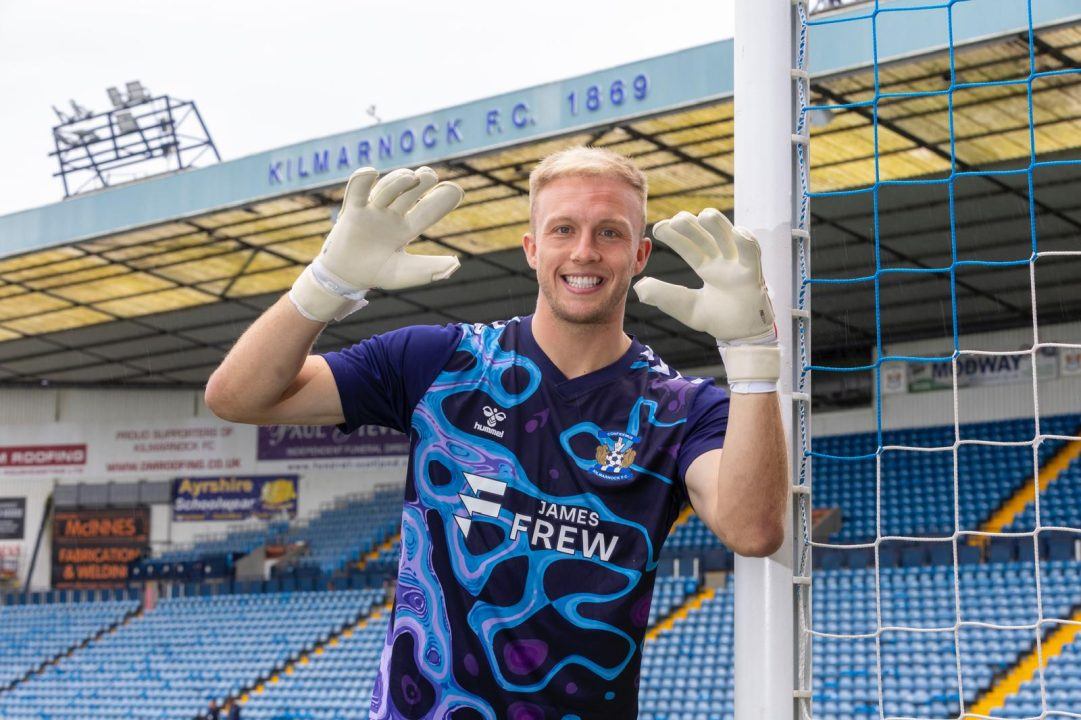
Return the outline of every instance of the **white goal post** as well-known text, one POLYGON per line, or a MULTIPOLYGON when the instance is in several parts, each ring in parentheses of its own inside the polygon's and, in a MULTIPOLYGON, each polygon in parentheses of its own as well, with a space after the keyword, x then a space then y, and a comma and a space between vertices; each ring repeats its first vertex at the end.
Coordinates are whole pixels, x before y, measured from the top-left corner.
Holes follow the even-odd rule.
POLYGON ((809 548, 810 481, 808 460, 803 451, 810 435, 810 380, 800 371, 809 361, 809 308, 800 281, 809 256, 804 190, 806 146, 800 106, 806 106, 805 38, 806 0, 736 0, 734 45, 735 195, 735 223, 752 229, 763 247, 765 276, 772 292, 782 350, 780 400, 789 446, 793 490, 785 541, 780 550, 769 558, 735 558, 735 720, 783 720, 810 716, 810 635, 797 634, 797 627, 810 628, 809 548), (806 620, 799 623, 797 608, 806 620))

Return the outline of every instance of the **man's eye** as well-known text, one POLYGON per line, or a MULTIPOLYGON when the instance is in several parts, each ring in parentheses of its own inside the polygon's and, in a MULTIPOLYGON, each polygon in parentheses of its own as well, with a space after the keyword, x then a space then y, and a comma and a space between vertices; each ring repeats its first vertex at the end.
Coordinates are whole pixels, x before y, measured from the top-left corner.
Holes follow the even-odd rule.
POLYGON ((610 228, 606 228, 601 231, 601 236, 608 238, 617 238, 621 237, 621 233, 614 229, 610 228))
POLYGON ((568 226, 558 226, 553 229, 553 233, 558 234, 570 234, 573 230, 568 226))

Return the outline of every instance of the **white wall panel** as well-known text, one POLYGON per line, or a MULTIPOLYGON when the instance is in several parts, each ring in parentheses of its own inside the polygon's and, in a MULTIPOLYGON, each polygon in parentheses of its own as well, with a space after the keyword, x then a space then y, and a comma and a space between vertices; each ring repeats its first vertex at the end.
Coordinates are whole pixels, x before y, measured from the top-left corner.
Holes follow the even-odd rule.
POLYGON ((185 419, 195 417, 197 393, 191 390, 114 390, 65 389, 60 392, 58 420, 65 422, 93 422, 102 423, 127 422, 140 419, 185 419))
MULTIPOLYGON (((957 395, 957 415, 961 423, 1034 416, 1035 408, 1032 384, 1025 382, 1016 384, 959 388, 957 395)), ((888 429, 949 424, 954 422, 953 393, 947 390, 883 396, 883 428, 888 429)), ((1038 399, 1041 417, 1081 412, 1081 376, 1067 376, 1039 382, 1038 399)), ((817 413, 813 417, 814 435, 820 436, 873 431, 876 426, 875 409, 871 408, 817 413)), ((1032 328, 1009 329, 960 337, 960 348, 970 350, 995 351, 1014 351, 1032 347, 1032 328)), ((886 349, 890 355, 929 355, 933 353, 948 353, 952 347, 952 339, 933 339, 924 341, 897 344, 886 349)), ((1040 328, 1040 342, 1045 343, 1066 343, 1081 344, 1081 322, 1040 328)))
POLYGON ((45 388, 12 388, 0 390, 0 425, 11 424, 42 424, 56 421, 58 397, 59 390, 45 388))

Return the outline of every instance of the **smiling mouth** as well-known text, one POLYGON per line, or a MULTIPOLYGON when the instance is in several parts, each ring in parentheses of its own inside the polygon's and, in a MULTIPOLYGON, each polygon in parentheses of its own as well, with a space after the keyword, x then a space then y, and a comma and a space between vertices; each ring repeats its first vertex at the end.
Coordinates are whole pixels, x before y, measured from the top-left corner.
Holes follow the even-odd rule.
POLYGON ((597 276, 589 275, 562 275, 561 278, 566 285, 572 289, 578 291, 588 291, 596 288, 603 284, 603 279, 597 276))

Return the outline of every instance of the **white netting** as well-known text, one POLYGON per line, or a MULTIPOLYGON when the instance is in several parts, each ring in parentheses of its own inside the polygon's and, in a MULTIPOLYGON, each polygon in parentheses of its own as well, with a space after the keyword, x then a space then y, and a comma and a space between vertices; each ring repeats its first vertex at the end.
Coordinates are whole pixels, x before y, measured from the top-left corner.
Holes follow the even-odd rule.
MULTIPOLYGON (((1042 123, 1061 123, 1032 99, 1040 83, 1081 84, 1081 70, 1071 51, 1051 49, 1034 21, 1033 0, 950 0, 936 3, 874 1, 839 15, 810 19, 807 1, 796 0, 798 45, 793 74, 798 114, 793 140, 798 169, 799 204, 793 237, 798 282, 795 399, 797 401, 796 517, 797 697, 802 718, 1081 718, 1081 573, 1079 563, 1059 551, 1080 535, 1077 510, 1044 509, 1051 481, 1081 484, 1081 460, 1069 460, 1078 439, 1081 416, 1062 410, 1071 406, 1062 397, 1052 396, 1053 414, 1042 408, 1050 393, 1075 393, 1073 413, 1081 412, 1081 381, 1048 383, 1041 370, 1046 358, 1081 351, 1081 323, 1057 333, 1066 340, 1043 341, 1038 309, 1046 306, 1038 271, 1053 262, 1081 258, 1081 252, 1050 237, 1041 242, 1040 218, 1073 229, 1074 248, 1081 224, 1057 195, 1052 202, 1039 198, 1041 186, 1053 189, 1066 181, 1035 177, 1043 171, 1081 168, 1081 159, 1042 156, 1037 148, 1042 123), (866 366, 816 365, 810 355, 810 289, 873 285, 874 356, 866 366), (949 258, 891 267, 879 199, 889 188, 942 187, 949 194, 949 258), (869 196, 874 229, 865 240, 872 248, 871 264, 847 277, 816 277, 810 268, 811 200, 869 196), (976 283, 959 277, 969 272, 1028 272, 1028 298, 1020 310, 1031 315, 1031 335, 1021 350, 1004 350, 964 334, 959 296, 980 295, 976 283), (1004 5, 1027 11, 1026 69, 1015 77, 987 63, 982 75, 961 75, 957 63, 955 8, 965 4, 985 14, 1003 12, 1004 5), (863 118, 873 139, 873 185, 812 191, 812 163, 803 138, 813 134, 814 113, 824 113, 825 119, 863 118), (1001 259, 988 242, 986 253, 979 246, 959 249, 961 186, 974 178, 994 187, 1002 196, 1025 205, 1031 252, 1025 257, 1001 259), (923 13, 927 32, 948 37, 944 83, 935 90, 890 88, 898 73, 879 67, 880 33, 889 13, 923 13), (948 325, 953 334, 944 352, 920 352, 884 339, 883 320, 890 301, 902 296, 889 290, 895 282, 916 287, 931 276, 949 282, 948 325), (873 85, 844 98, 836 87, 816 89, 807 53, 814 28, 848 22, 861 23, 871 35, 873 85), (869 433, 811 441, 810 384, 812 374, 869 373, 873 376, 874 410, 869 433), (1012 92, 1027 101, 1027 151, 1011 168, 976 163, 967 92, 996 93, 996 102, 1012 92), (882 375, 889 367, 948 367, 953 427, 937 423, 928 394, 927 424, 887 430, 882 375), (1013 419, 1001 411, 993 417, 964 418, 963 391, 971 396, 971 367, 998 362, 1028 372, 1032 405, 1017 408, 1013 419), (908 176, 891 160, 903 141, 920 141, 915 124, 895 119, 897 103, 945 103, 946 137, 926 145, 925 155, 941 165, 933 176, 908 176), (811 542, 811 463, 815 461, 816 507, 835 499, 848 515, 845 528, 830 542, 811 542), (835 566, 816 573, 813 610, 811 601, 811 547, 835 566), (860 489, 874 490, 864 503, 860 489)), ((989 329, 1009 298, 985 291, 989 329)), ((1003 143, 1017 142, 998 129, 1003 143)))

